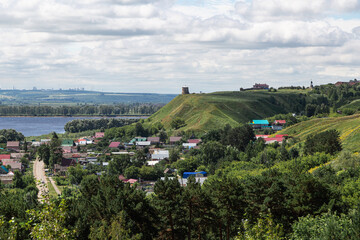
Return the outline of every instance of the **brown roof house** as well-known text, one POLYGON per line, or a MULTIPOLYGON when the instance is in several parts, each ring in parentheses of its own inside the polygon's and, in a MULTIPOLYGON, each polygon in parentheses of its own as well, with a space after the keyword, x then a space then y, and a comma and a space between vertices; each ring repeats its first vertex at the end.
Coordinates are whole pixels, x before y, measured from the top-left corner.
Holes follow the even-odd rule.
POLYGON ((12 159, 3 159, 2 161, 2 165, 6 167, 6 166, 10 166, 11 171, 22 171, 22 165, 20 161, 12 159))
POLYGON ((20 150, 20 142, 18 141, 8 141, 7 144, 7 149, 18 150, 20 150))
POLYGON ((148 136, 147 141, 150 141, 151 145, 160 143, 160 137, 149 137, 148 136))
POLYGON ((60 175, 64 175, 69 167, 71 166, 75 166, 76 165, 76 161, 73 159, 67 159, 63 158, 61 162, 61 164, 55 164, 54 167, 54 172, 56 173, 60 173, 60 175))
POLYGON ((170 138, 170 144, 175 144, 180 141, 181 141, 182 137, 178 137, 172 136, 170 138))

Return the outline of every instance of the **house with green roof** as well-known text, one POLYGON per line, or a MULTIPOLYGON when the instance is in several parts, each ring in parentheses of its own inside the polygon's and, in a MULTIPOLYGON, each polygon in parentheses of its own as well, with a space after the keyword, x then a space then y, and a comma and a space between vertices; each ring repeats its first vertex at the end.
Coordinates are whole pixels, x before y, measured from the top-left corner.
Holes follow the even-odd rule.
POLYGON ((72 147, 70 146, 75 146, 74 141, 72 140, 67 139, 63 139, 62 142, 61 146, 63 147, 67 147, 65 146, 70 147, 68 146, 72 147))

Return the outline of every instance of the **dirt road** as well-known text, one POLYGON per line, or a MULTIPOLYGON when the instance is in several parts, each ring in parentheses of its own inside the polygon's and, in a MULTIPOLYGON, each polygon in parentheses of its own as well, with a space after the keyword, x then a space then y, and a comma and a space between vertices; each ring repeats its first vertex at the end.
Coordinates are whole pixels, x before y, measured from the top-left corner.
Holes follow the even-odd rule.
POLYGON ((33 174, 35 178, 37 183, 37 187, 39 190, 38 197, 39 201, 42 201, 44 195, 48 194, 47 181, 47 179, 45 175, 44 166, 44 162, 37 159, 34 161, 33 170, 33 174))
POLYGON ((55 190, 58 195, 61 195, 61 192, 58 188, 55 182, 52 177, 49 177, 49 179, 55 190))

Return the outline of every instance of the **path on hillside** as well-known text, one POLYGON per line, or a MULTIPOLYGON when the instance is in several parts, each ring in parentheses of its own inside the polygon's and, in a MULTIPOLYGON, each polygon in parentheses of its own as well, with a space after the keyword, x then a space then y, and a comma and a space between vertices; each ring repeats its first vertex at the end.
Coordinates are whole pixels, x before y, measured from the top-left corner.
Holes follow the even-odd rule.
POLYGON ((49 177, 49 179, 55 190, 58 195, 61 195, 61 192, 58 188, 55 182, 52 177, 49 177))
POLYGON ((36 184, 38 189, 39 189, 38 196, 39 201, 42 201, 45 194, 48 194, 47 181, 47 179, 45 175, 44 167, 44 163, 43 161, 39 161, 39 159, 37 159, 34 161, 33 170, 33 174, 36 180, 36 184))

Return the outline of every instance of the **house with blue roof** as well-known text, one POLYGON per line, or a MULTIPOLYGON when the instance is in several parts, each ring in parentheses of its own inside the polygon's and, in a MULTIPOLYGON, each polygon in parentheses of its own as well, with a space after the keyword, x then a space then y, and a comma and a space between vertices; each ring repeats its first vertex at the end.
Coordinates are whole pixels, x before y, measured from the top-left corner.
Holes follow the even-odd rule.
POLYGON ((251 125, 254 129, 262 129, 271 128, 271 126, 268 121, 269 120, 254 120, 250 123, 251 125))
POLYGON ((202 171, 198 172, 184 172, 183 174, 183 178, 187 178, 191 176, 198 177, 206 177, 207 173, 208 172, 202 171))

